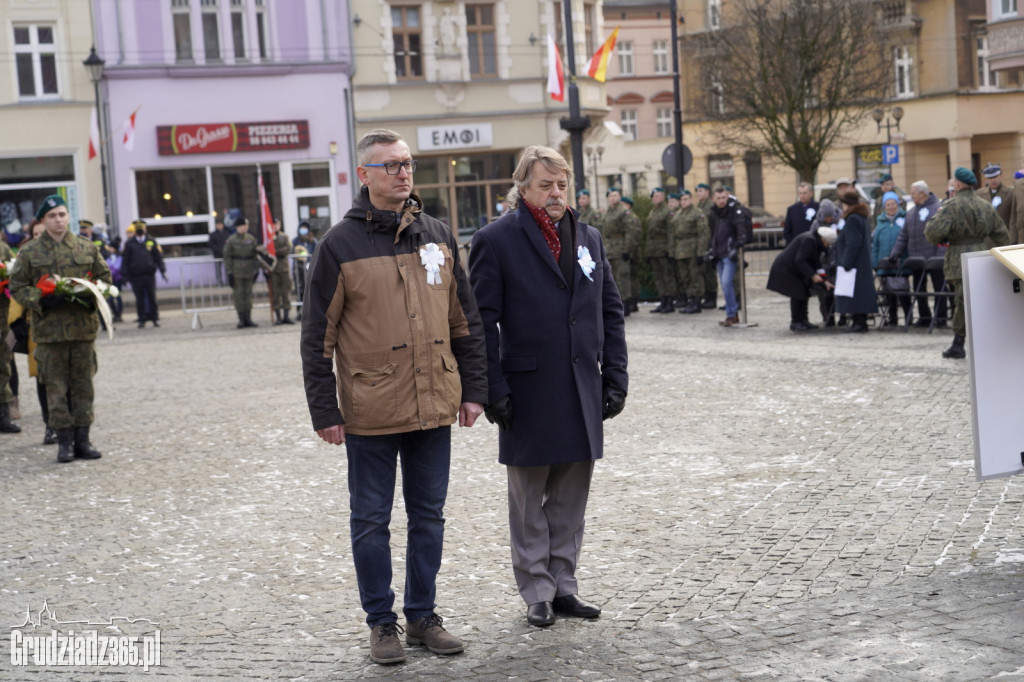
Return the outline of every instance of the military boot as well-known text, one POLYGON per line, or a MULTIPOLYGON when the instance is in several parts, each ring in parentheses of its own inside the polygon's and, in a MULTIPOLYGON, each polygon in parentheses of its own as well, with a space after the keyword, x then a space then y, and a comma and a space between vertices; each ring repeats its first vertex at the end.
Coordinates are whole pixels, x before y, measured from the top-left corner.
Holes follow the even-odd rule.
POLYGON ((245 315, 245 327, 258 327, 258 324, 252 321, 251 310, 245 312, 244 317, 245 315))
POLYGON ((964 336, 958 334, 954 336, 951 346, 942 353, 942 358, 953 359, 964 359, 966 356, 964 345, 965 340, 964 336))
POLYGON ((639 312, 638 301, 638 297, 635 296, 629 299, 629 307, 631 312, 639 312))
POLYGON ((18 425, 14 424, 11 418, 9 404, 5 403, 0 406, 0 433, 20 433, 21 429, 18 425))
POLYGON ((663 308, 662 313, 670 313, 675 312, 675 307, 672 296, 665 296, 662 300, 662 304, 663 308))
POLYGON ((42 442, 45 445, 50 445, 58 443, 56 431, 48 426, 45 426, 44 438, 42 442))
POLYGON ((283 316, 282 323, 284 324, 291 325, 295 323, 289 318, 289 312, 286 308, 283 312, 283 316))
POLYGON ((704 295, 703 300, 701 304, 702 309, 714 309, 716 306, 716 295, 708 293, 704 295))
POLYGON ((649 312, 653 314, 658 313, 663 313, 665 307, 666 297, 662 296, 659 301, 659 303, 656 307, 652 308, 649 312))
POLYGON ((276 310, 274 311, 275 317, 275 321, 273 322, 273 326, 277 326, 282 324, 282 319, 281 312, 280 310, 276 310))
POLYGON ((78 458, 87 459, 97 459, 101 457, 101 453, 92 446, 89 439, 89 435, 90 427, 87 426, 83 427, 74 427, 74 456, 78 458))
POLYGON ((700 297, 694 296, 688 298, 685 307, 678 310, 679 313, 684 314, 694 314, 702 312, 700 297))
POLYGON ((246 327, 246 320, 245 313, 239 311, 237 314, 239 321, 236 327, 240 329, 246 327))
POLYGON ((57 429, 58 451, 57 458, 60 463, 65 463, 74 461, 74 434, 71 428, 57 429))

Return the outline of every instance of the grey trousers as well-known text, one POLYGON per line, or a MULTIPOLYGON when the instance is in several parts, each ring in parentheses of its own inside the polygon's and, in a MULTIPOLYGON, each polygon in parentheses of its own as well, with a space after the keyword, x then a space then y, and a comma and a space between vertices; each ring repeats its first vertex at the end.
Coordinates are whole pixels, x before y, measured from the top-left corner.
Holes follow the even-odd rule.
POLYGON ((554 598, 578 593, 575 573, 581 550, 585 515, 594 463, 589 461, 565 464, 527 467, 507 466, 510 540, 514 576, 521 596, 527 604, 550 601, 554 598))

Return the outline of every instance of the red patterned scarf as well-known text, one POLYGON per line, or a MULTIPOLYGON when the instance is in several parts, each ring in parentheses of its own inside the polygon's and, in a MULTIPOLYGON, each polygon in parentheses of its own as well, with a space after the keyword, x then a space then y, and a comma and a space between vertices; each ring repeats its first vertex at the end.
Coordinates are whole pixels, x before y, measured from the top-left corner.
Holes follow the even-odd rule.
POLYGON ((544 209, 534 207, 523 199, 523 203, 529 211, 537 224, 541 227, 542 234, 554 257, 557 264, 560 261, 561 245, 558 231, 551 218, 544 209))

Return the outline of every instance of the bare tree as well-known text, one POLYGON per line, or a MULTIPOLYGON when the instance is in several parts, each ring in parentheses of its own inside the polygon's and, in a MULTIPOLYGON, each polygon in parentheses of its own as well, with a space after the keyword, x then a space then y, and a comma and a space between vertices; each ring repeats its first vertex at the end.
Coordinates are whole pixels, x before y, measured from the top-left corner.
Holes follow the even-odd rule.
POLYGON ((687 36, 685 49, 699 70, 701 86, 707 94, 696 109, 699 116, 721 121, 710 133, 717 144, 771 156, 797 171, 802 180, 813 182, 825 154, 889 94, 893 82, 885 35, 878 15, 877 2, 870 0, 730 0, 724 7, 720 29, 687 36))

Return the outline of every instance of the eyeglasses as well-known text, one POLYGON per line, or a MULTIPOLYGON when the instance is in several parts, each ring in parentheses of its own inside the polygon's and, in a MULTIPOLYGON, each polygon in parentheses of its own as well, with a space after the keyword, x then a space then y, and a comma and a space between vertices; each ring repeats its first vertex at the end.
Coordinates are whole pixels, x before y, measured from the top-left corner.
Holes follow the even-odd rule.
POLYGON ((382 167, 388 175, 397 175, 400 168, 404 168, 409 174, 415 173, 417 166, 417 160, 409 160, 403 162, 391 161, 393 162, 384 163, 364 164, 363 167, 382 167))

